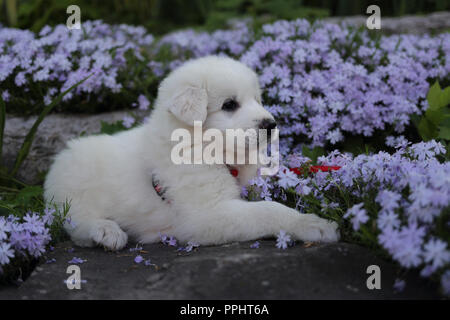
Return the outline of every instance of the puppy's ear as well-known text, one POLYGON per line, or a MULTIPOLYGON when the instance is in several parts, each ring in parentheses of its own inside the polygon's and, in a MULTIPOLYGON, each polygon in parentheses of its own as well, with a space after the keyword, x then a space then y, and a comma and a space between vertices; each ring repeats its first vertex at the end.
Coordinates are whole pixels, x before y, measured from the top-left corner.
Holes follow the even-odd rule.
POLYGON ((169 109, 172 114, 179 120, 189 125, 193 126, 195 121, 204 121, 207 116, 207 94, 205 89, 190 86, 185 88, 180 92, 176 94, 171 102, 169 109))

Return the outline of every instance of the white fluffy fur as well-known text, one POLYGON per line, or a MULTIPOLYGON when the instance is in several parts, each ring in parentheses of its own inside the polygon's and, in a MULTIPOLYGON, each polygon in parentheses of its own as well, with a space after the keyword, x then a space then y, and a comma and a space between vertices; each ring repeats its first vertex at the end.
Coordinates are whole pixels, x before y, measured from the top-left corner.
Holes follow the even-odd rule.
POLYGON ((123 248, 129 237, 143 243, 159 242, 158 232, 171 235, 183 242, 194 241, 204 245, 256 239, 276 235, 282 228, 297 239, 311 241, 338 241, 337 223, 327 221, 312 214, 303 214, 276 202, 250 202, 240 199, 240 184, 244 184, 255 172, 255 166, 240 166, 238 180, 232 176, 225 165, 174 165, 170 158, 171 150, 176 142, 169 141, 173 130, 177 128, 192 130, 193 120, 203 121, 203 129, 217 128, 223 131, 228 128, 257 128, 260 120, 273 117, 261 106, 260 91, 256 74, 244 65, 231 59, 211 56, 189 62, 171 73, 161 84, 154 110, 148 123, 128 131, 112 135, 100 135, 80 138, 68 142, 67 148, 57 155, 45 181, 45 199, 61 204, 68 200, 71 204, 69 214, 76 227, 66 226, 74 242, 81 246, 102 245, 107 248, 115 250, 123 248), (152 186, 152 173, 156 173, 166 188, 170 204, 160 199, 152 186), (227 112, 220 110, 225 99, 235 97, 241 106, 236 112, 227 112))

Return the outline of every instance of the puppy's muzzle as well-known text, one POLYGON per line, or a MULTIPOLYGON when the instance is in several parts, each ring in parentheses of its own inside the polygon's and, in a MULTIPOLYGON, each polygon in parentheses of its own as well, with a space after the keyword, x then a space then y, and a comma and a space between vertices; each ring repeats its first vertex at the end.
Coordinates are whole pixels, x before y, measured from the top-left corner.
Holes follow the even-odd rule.
POLYGON ((270 141, 271 134, 271 130, 276 128, 277 124, 275 120, 267 118, 261 121, 259 125, 259 129, 263 129, 267 130, 267 137, 270 141))

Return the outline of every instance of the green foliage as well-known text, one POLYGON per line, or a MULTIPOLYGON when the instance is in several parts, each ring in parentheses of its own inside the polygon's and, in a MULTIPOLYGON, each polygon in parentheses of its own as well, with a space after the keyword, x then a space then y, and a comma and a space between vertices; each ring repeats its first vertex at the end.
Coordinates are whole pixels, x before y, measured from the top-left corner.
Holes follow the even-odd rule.
POLYGON ((123 131, 127 129, 123 124, 122 120, 120 120, 113 123, 109 123, 104 121, 101 121, 101 128, 100 133, 102 134, 106 134, 111 135, 121 131, 123 131))
POLYGON ((19 190, 15 195, 9 202, 10 207, 16 211, 20 217, 23 215, 28 208, 33 208, 35 203, 42 195, 43 191, 41 186, 26 186, 19 190))
POLYGON ((420 120, 421 121, 416 121, 418 131, 423 140, 428 141, 432 139, 440 139, 450 141, 450 86, 442 90, 438 81, 436 81, 427 94, 428 108, 420 120))
POLYGON ((329 10, 326 8, 319 8, 311 6, 305 6, 302 1, 294 0, 249 0, 245 1, 241 0, 218 0, 214 2, 214 8, 207 16, 205 26, 209 31, 218 28, 222 28, 231 19, 242 17, 252 17, 256 28, 263 24, 277 20, 283 19, 290 20, 300 18, 304 18, 312 20, 329 16, 329 10))
POLYGON ((101 19, 108 23, 144 25, 151 32, 155 34, 163 34, 178 28, 183 28, 189 26, 201 26, 209 29, 222 28, 230 18, 241 18, 247 16, 255 18, 257 24, 279 19, 288 19, 303 18, 314 19, 330 16, 366 15, 365 9, 372 4, 376 4, 381 7, 383 16, 397 16, 407 14, 417 14, 450 9, 450 2, 445 0, 380 0, 375 3, 370 0, 254 0, 144 0, 111 1, 91 0, 6 0, 0 2, 0 22, 6 25, 38 31, 45 25, 53 25, 64 23, 68 16, 65 9, 70 5, 77 5, 81 8, 81 20, 101 19))
POLYGON ((302 149, 302 155, 311 159, 312 163, 316 163, 318 158, 319 157, 324 155, 325 154, 325 150, 321 147, 317 147, 317 146, 311 149, 306 146, 303 146, 302 149))
POLYGON ((6 111, 6 107, 5 102, 4 102, 2 97, 0 95, 0 169, 1 167, 2 152, 3 146, 3 138, 5 125, 6 111))

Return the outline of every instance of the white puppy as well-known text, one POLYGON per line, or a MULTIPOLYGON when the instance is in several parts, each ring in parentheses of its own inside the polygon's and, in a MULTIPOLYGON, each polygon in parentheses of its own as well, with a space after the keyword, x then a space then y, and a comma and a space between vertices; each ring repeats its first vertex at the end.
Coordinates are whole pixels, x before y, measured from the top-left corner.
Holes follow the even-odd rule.
POLYGON ((337 223, 327 221, 312 214, 302 214, 279 203, 270 201, 248 202, 240 198, 240 184, 245 184, 255 171, 253 166, 238 166, 239 174, 237 178, 231 175, 227 165, 175 165, 171 159, 171 151, 176 142, 171 141, 172 132, 179 127, 193 131, 193 121, 203 121, 203 129, 216 128, 222 131, 231 128, 272 128, 276 125, 272 116, 261 105, 260 91, 256 74, 243 64, 228 58, 211 56, 188 62, 173 72, 161 83, 154 110, 146 124, 128 131, 112 135, 100 135, 81 138, 68 142, 68 147, 57 156, 45 180, 45 199, 60 204, 70 200, 70 217, 74 224, 66 227, 73 241, 80 246, 90 246, 98 244, 113 250, 122 249, 126 244, 129 236, 142 243, 159 242, 159 232, 173 236, 182 242, 193 241, 203 245, 250 240, 276 235, 283 228, 296 239, 308 241, 338 241, 337 223))

